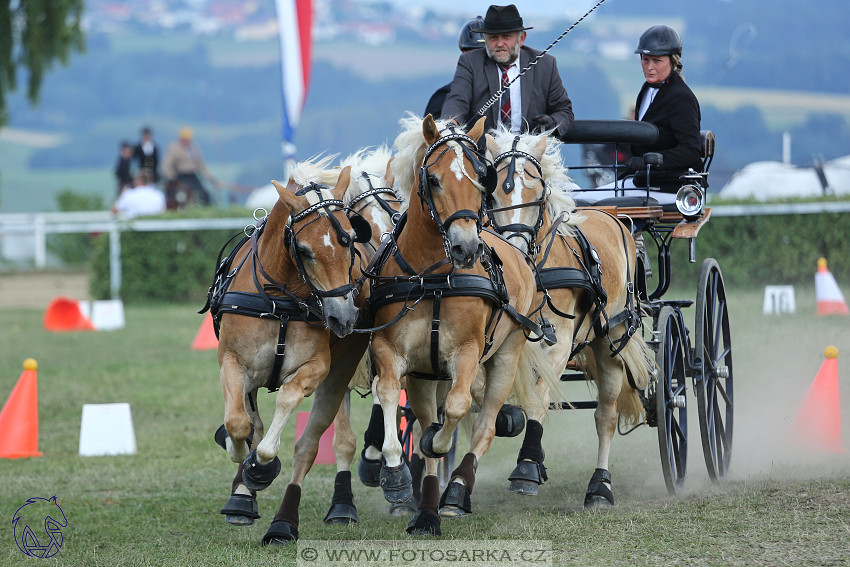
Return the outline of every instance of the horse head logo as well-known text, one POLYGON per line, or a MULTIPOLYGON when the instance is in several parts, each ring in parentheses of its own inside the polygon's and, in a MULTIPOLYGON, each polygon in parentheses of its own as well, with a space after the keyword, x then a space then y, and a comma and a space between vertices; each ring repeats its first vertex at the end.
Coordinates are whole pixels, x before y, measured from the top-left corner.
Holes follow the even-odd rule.
POLYGON ((49 499, 35 497, 30 499, 17 510, 12 520, 16 544, 25 555, 38 558, 48 558, 54 556, 63 545, 63 538, 61 528, 67 527, 67 520, 63 511, 56 501, 57 495, 49 499))

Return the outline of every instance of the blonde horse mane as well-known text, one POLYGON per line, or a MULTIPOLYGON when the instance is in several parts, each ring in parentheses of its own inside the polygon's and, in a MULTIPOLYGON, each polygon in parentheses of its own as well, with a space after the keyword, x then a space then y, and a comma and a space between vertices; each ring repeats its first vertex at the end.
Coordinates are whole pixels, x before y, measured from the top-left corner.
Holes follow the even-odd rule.
POLYGON ((336 158, 339 154, 333 154, 326 156, 316 155, 304 161, 298 162, 292 167, 290 174, 292 181, 299 185, 304 186, 312 182, 328 185, 332 187, 336 184, 341 170, 338 168, 331 168, 330 165, 336 158))
MULTIPOLYGON (((572 180, 568 175, 568 168, 564 166, 560 152, 561 142, 549 133, 539 134, 521 134, 516 149, 533 155, 533 149, 540 142, 542 138, 546 137, 546 149, 540 160, 543 179, 550 190, 547 200, 547 207, 550 217, 554 219, 566 212, 565 220, 558 228, 559 233, 569 236, 574 235, 574 227, 584 221, 585 217, 575 212, 575 203, 571 195, 572 180)), ((493 137, 501 151, 507 151, 511 149, 515 135, 508 130, 501 124, 497 129, 492 130, 488 133, 493 137)), ((487 156, 493 159, 497 156, 487 156)))
MULTIPOLYGON (((395 155, 391 165, 391 170, 395 180, 395 187, 402 198, 409 202, 413 189, 417 182, 416 176, 422 163, 426 149, 426 143, 422 129, 424 119, 408 111, 399 121, 402 131, 396 138, 393 144, 395 155)), ((444 131, 450 124, 447 120, 435 120, 436 128, 442 135, 444 131)), ((483 186, 475 179, 470 178, 476 187, 483 191, 483 186)), ((455 146, 455 152, 459 160, 462 154, 459 148, 455 146)), ((449 143, 456 146, 454 142, 449 143)))
POLYGON ((361 149, 342 160, 341 167, 351 166, 351 181, 343 199, 347 206, 355 198, 367 190, 365 184, 359 183, 363 172, 380 181, 372 181, 373 188, 384 187, 386 182, 385 177, 387 166, 393 156, 390 148, 386 144, 375 147, 367 147, 361 149))

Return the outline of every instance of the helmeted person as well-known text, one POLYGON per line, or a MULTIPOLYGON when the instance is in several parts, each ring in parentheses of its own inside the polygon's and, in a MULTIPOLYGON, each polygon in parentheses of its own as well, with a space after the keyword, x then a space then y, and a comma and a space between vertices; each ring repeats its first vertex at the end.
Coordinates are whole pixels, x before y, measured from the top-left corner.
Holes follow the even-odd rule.
POLYGON ((442 117, 467 126, 479 118, 479 110, 498 92, 505 91, 484 113, 487 130, 503 124, 515 133, 543 130, 553 130, 555 135, 562 138, 573 127, 574 119, 571 102, 561 80, 554 57, 524 45, 527 27, 514 4, 506 6, 491 5, 486 14, 483 25, 470 31, 484 34, 486 49, 467 52, 460 56, 450 91, 442 108, 442 117), (515 80, 523 70, 522 76, 515 80))
POLYGON ((645 145, 632 144, 631 149, 632 157, 626 161, 626 177, 617 182, 617 187, 623 187, 626 191, 574 192, 574 198, 593 200, 616 196, 646 196, 647 179, 644 154, 651 152, 662 154, 662 166, 652 166, 649 179, 652 189, 649 194, 661 204, 675 204, 676 193, 683 183, 679 178, 691 168, 698 173, 702 169, 700 133, 701 112, 697 98, 686 84, 682 75, 682 40, 674 29, 665 25, 657 25, 649 28, 640 37, 635 53, 639 55, 645 81, 638 94, 635 105, 635 119, 656 125, 659 133, 657 142, 645 145))
POLYGON ((628 160, 627 167, 635 172, 634 186, 646 186, 646 169, 642 156, 649 152, 661 153, 664 164, 651 170, 650 180, 653 187, 657 187, 663 192, 676 194, 683 182, 678 178, 691 168, 700 173, 702 167, 700 133, 701 112, 697 98, 685 82, 682 73, 682 41, 675 29, 665 25, 657 25, 649 28, 640 37, 635 53, 640 55, 641 65, 646 81, 637 96, 635 107, 635 119, 654 124, 659 130, 658 141, 650 145, 633 145, 631 149, 633 157, 628 160))
MULTIPOLYGON (((473 32, 471 28, 480 28, 484 23, 484 18, 478 16, 467 21, 461 29, 458 38, 458 46, 462 54, 463 53, 483 47, 485 42, 483 34, 479 32, 473 32)), ((426 106, 425 115, 430 114, 436 119, 442 118, 442 107, 447 96, 451 88, 451 83, 448 83, 436 91, 429 100, 426 106)))

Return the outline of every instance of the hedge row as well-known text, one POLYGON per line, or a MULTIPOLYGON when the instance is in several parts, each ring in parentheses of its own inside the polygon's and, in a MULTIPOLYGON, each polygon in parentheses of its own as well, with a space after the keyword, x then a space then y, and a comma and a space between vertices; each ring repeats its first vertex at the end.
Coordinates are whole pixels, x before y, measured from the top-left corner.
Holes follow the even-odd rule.
MULTIPOLYGON (((758 287, 768 284, 812 285, 818 257, 827 257, 830 270, 845 290, 850 284, 850 213, 821 214, 733 217, 713 217, 701 230, 696 242, 696 264, 688 263, 687 241, 674 241, 671 245, 673 286, 697 285, 699 268, 704 258, 713 257, 718 261, 727 286, 758 287)), ((221 248, 234 233, 230 231, 127 232, 121 234, 122 266, 121 297, 126 303, 148 301, 189 302, 204 303, 213 275, 218 254, 221 248)), ((91 293, 94 298, 109 298, 108 235, 104 234, 96 238, 91 263, 91 293)))

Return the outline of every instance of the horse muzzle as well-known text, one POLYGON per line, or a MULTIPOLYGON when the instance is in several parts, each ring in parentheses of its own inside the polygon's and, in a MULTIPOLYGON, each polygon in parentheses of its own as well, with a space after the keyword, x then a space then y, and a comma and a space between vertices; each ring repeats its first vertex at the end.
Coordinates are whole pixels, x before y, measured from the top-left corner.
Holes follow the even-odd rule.
POLYGON ((484 253, 484 244, 473 224, 471 230, 463 230, 457 223, 448 230, 447 247, 447 251, 454 267, 458 269, 471 269, 484 253))
POLYGON ((344 296, 332 297, 323 298, 323 307, 326 325, 338 337, 342 338, 353 332, 358 315, 358 309, 354 302, 353 293, 349 293, 344 296))

